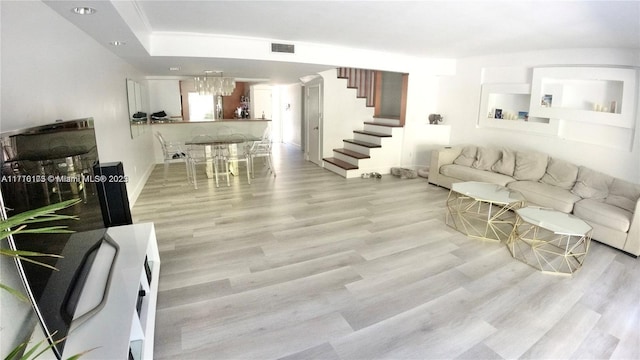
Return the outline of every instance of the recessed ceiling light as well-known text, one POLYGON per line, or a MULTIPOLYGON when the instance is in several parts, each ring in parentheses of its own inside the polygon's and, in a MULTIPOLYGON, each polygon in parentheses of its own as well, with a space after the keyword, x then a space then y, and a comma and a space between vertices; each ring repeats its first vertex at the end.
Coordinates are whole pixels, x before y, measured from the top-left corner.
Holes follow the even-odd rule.
POLYGON ((172 71, 179 71, 180 69, 180 67, 170 67, 169 70, 172 71))
POLYGON ((93 8, 89 7, 75 7, 71 10, 76 14, 81 15, 91 15, 95 13, 96 13, 97 10, 93 8))
POLYGON ((121 46, 126 45, 126 42, 122 41, 112 41, 111 40, 110 45, 115 46, 121 46))

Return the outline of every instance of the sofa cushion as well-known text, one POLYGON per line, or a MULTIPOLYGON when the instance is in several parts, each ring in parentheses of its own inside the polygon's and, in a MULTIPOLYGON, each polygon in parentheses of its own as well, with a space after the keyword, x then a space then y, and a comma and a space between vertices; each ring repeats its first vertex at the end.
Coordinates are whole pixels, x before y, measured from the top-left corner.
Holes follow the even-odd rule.
POLYGON ((473 164, 475 160, 477 152, 477 147, 472 145, 468 145, 470 146, 465 146, 459 156, 454 160, 454 164, 466 166, 471 167, 473 164))
POLYGON ((605 199, 605 203, 619 207, 629 211, 633 212, 640 197, 640 185, 635 184, 615 178, 609 188, 609 194, 605 199))
POLYGON ((528 203, 544 207, 548 207, 566 213, 571 213, 575 202, 581 199, 578 195, 572 194, 569 190, 536 181, 514 181, 507 185, 508 188, 519 192, 523 195, 528 203))
POLYGON ((492 171, 509 176, 513 176, 514 172, 515 164, 515 152, 510 149, 504 148, 500 150, 501 154, 501 157, 491 168, 492 171))
POLYGON ((481 170, 466 166, 454 164, 450 164, 441 166, 440 171, 441 174, 464 181, 475 181, 486 182, 504 186, 515 179, 505 175, 489 171, 481 170))
POLYGON ((627 232, 629 229, 632 217, 632 213, 619 207, 605 203, 596 199, 583 199, 575 203, 573 213, 576 216, 590 223, 594 223, 622 232, 627 232))
POLYGON ((501 156, 501 152, 499 149, 495 148, 478 147, 477 151, 476 158, 472 166, 473 167, 482 170, 491 171, 492 166, 499 160, 501 156))
POLYGON ((517 180, 538 180, 542 178, 546 171, 548 160, 548 156, 549 155, 533 151, 518 151, 516 154, 515 167, 513 177, 517 180))
POLYGON ((583 198, 588 199, 604 200, 609 195, 609 186, 613 183, 614 178, 610 176, 588 168, 580 165, 577 180, 571 191, 575 194, 583 198))
POLYGON ((571 190, 575 184, 578 173, 578 166, 563 160, 552 158, 550 157, 546 172, 540 180, 543 183, 559 187, 567 190, 571 190))

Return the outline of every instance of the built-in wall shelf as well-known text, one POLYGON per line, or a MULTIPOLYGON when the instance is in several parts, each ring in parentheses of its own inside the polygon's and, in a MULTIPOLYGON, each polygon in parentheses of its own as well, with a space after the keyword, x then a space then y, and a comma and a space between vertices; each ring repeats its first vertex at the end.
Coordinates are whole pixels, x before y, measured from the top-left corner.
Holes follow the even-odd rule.
POLYGON ((579 121, 602 125, 626 128, 633 128, 635 120, 636 70, 628 68, 596 67, 575 67, 544 67, 534 68, 531 89, 530 107, 529 112, 530 116, 553 118, 570 121, 579 121))
POLYGON ((558 131, 558 121, 547 117, 532 116, 529 110, 531 99, 531 84, 514 84, 506 83, 504 84, 483 84, 481 90, 481 98, 478 122, 478 127, 488 127, 531 132, 550 135, 555 135, 558 131))

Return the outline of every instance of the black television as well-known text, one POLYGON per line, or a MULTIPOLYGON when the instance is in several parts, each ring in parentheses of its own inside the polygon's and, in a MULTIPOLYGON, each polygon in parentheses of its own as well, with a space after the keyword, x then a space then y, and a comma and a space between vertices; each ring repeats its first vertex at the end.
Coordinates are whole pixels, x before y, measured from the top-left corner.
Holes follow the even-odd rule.
POLYGON ((0 133, 2 178, 0 196, 3 216, 10 216, 51 204, 73 199, 81 199, 74 205, 64 209, 58 213, 77 216, 78 220, 63 220, 45 225, 64 225, 73 233, 55 234, 19 234, 8 240, 11 249, 62 255, 62 258, 37 258, 54 267, 56 271, 29 262, 17 260, 16 265, 26 291, 45 335, 48 339, 56 356, 62 358, 66 336, 71 329, 100 308, 100 302, 93 300, 80 304, 85 286, 93 286, 99 300, 105 296, 105 281, 109 281, 109 270, 117 255, 117 245, 107 236, 95 181, 95 165, 99 163, 93 119, 88 118, 68 121, 58 121, 51 124, 8 132, 0 133), (107 269, 92 274, 93 265, 98 262, 107 269))

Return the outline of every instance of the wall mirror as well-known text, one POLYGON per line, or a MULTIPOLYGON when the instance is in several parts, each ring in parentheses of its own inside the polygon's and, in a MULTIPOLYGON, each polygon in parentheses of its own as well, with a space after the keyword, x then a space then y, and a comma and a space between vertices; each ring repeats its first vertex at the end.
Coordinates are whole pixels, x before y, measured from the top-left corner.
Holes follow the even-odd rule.
POLYGON ((147 129, 149 121, 148 120, 148 114, 146 108, 146 96, 144 87, 138 82, 131 79, 127 79, 126 84, 128 104, 128 112, 131 135, 132 139, 144 133, 147 129))

